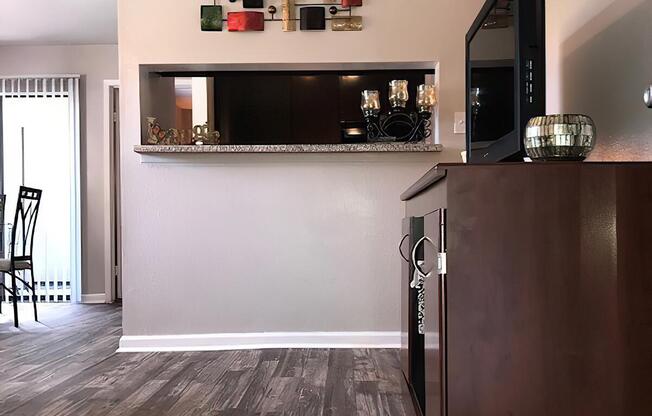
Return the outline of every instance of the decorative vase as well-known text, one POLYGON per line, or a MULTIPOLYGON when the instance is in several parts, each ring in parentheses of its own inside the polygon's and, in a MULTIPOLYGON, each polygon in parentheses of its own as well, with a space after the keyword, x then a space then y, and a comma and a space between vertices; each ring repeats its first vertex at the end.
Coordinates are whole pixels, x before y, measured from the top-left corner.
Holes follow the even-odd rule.
POLYGON ((576 114, 559 114, 532 118, 527 124, 524 142, 527 155, 533 160, 552 161, 583 161, 595 147, 596 133, 596 126, 592 119, 588 116, 576 114))

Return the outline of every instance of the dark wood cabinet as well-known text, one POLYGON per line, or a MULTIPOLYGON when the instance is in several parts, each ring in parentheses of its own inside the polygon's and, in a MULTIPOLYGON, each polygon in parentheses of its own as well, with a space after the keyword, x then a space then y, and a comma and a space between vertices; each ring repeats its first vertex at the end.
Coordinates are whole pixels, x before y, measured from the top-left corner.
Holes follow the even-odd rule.
POLYGON ((402 260, 401 289, 401 366, 412 395, 415 406, 421 409, 425 403, 425 391, 424 342, 423 330, 420 330, 419 307, 419 298, 424 296, 423 287, 412 287, 416 276, 412 260, 413 255, 419 260, 423 260, 423 246, 414 248, 423 238, 424 221, 423 217, 408 217, 403 220, 402 229, 402 237, 399 245, 399 249, 402 260))
MULTIPOLYGON (((384 89, 392 79, 404 79, 409 81, 410 97, 416 97, 417 88, 432 71, 424 70, 379 70, 373 71, 260 71, 210 72, 201 75, 211 77, 214 81, 214 112, 215 128, 220 131, 223 144, 335 144, 343 142, 342 124, 357 127, 365 127, 363 115, 360 109, 360 92, 366 89, 384 89)), ((382 108, 390 108, 388 96, 383 94, 382 108)), ((366 137, 360 137, 358 141, 366 141, 366 137)))
POLYGON ((402 272, 402 318, 402 336, 401 365, 416 407, 422 414, 435 415, 442 415, 445 404, 445 398, 442 394, 445 371, 443 357, 445 349, 443 344, 445 316, 444 297, 445 276, 437 272, 441 259, 437 256, 445 251, 445 209, 438 209, 422 217, 407 216, 403 221, 403 235, 400 246, 400 253, 403 259, 402 272))
POLYGON ((424 216, 424 238, 423 242, 424 262, 422 272, 425 276, 424 283, 424 327, 425 337, 424 341, 425 393, 425 415, 434 416, 440 416, 445 414, 445 381, 446 363, 443 358, 445 354, 445 290, 446 276, 438 270, 443 260, 437 257, 445 252, 445 209, 440 208, 424 216))
POLYGON ((444 273, 428 276, 425 286, 425 415, 463 416, 523 415, 532 416, 575 416, 652 415, 652 211, 652 163, 549 163, 491 165, 439 165, 403 195, 407 217, 424 217, 423 270, 427 275, 444 258, 444 273))

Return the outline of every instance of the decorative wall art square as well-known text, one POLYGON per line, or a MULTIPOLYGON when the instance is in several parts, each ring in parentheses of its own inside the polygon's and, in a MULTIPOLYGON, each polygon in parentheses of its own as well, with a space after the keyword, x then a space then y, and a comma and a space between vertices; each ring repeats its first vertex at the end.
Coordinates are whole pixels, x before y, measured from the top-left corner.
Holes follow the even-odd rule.
POLYGON ((264 13, 260 12, 242 11, 244 12, 228 12, 227 17, 228 31, 232 32, 251 31, 264 31, 264 13))
POLYGON ((338 18, 333 18, 331 24, 332 31, 362 31, 362 16, 352 16, 350 17, 338 18))
POLYGON ((264 7, 263 2, 263 0, 243 0, 243 7, 246 8, 262 8, 264 7))
POLYGON ((305 31, 314 31, 325 30, 326 23, 325 16, 325 9, 322 7, 301 7, 300 10, 300 30, 305 31))
POLYGON ((223 15, 222 6, 217 5, 215 6, 209 5, 201 6, 201 31, 222 31, 222 21, 223 15))

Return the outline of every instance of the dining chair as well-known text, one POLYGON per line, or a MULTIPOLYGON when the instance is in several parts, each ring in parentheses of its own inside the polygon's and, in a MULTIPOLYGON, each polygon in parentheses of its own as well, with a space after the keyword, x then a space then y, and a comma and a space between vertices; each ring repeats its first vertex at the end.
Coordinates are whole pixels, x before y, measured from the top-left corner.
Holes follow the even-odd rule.
MULTIPOLYGON (((6 244, 5 235, 5 226, 6 228, 5 219, 5 208, 6 196, 0 193, 0 259, 5 259, 5 242, 6 244)), ((2 311, 2 304, 5 300, 5 291, 1 289, 0 294, 0 314, 2 311)), ((1 283, 4 282, 4 274, 3 278, 1 283)))
POLYGON ((34 318, 38 321, 36 287, 33 269, 33 248, 35 229, 39 211, 42 191, 37 189, 21 186, 19 192, 14 220, 12 227, 8 256, 0 260, 0 273, 6 274, 11 280, 11 289, 6 286, 4 277, 1 282, 3 289, 13 297, 14 326, 18 328, 18 299, 19 293, 17 285, 17 280, 23 283, 24 287, 31 291, 34 311, 34 318), (31 285, 27 282, 25 274, 29 269, 31 277, 31 285))

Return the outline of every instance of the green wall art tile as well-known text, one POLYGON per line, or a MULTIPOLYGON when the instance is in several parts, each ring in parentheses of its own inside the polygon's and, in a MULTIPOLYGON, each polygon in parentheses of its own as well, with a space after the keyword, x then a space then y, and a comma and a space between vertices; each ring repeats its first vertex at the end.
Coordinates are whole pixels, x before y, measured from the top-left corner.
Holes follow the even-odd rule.
POLYGON ((222 10, 222 6, 216 5, 205 5, 201 7, 201 31, 222 31, 223 24, 222 20, 223 14, 222 10))

